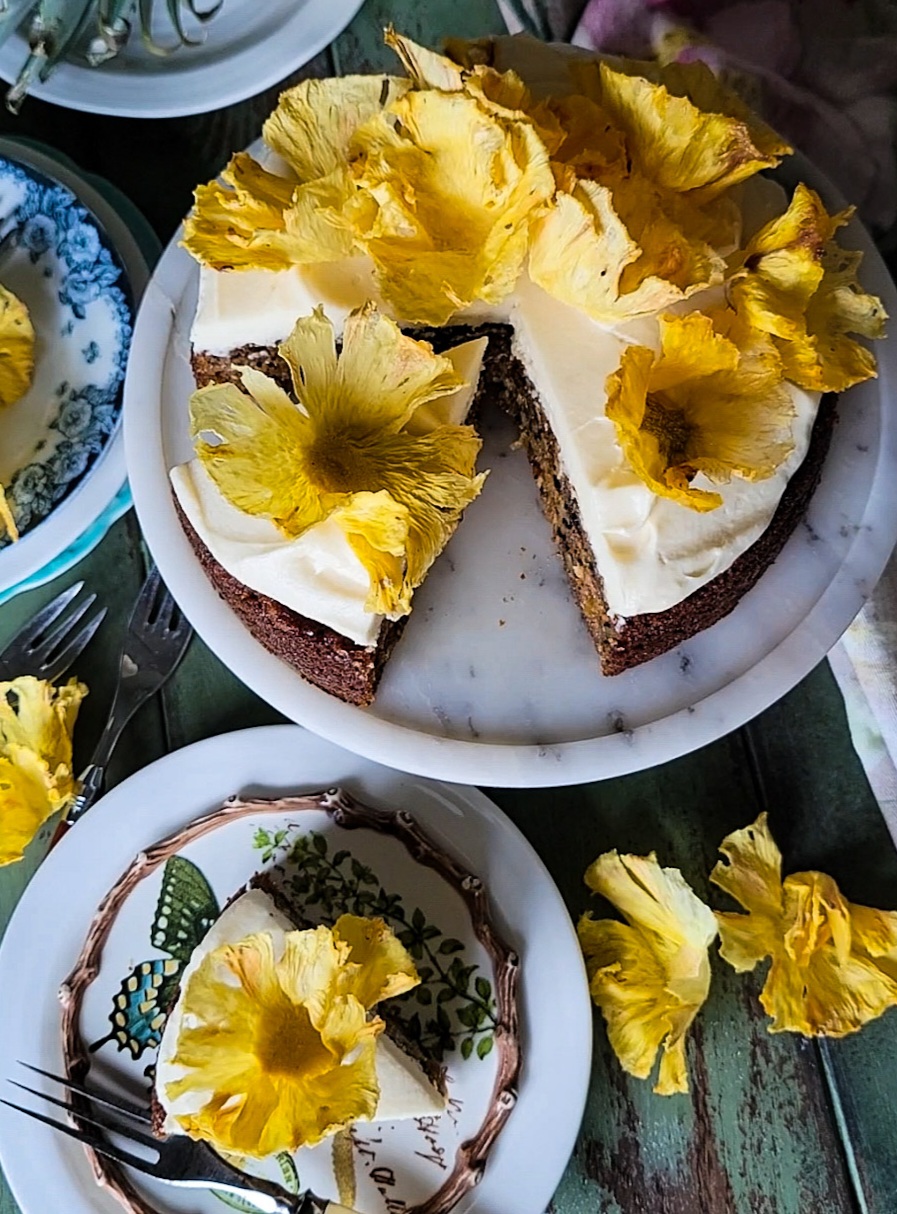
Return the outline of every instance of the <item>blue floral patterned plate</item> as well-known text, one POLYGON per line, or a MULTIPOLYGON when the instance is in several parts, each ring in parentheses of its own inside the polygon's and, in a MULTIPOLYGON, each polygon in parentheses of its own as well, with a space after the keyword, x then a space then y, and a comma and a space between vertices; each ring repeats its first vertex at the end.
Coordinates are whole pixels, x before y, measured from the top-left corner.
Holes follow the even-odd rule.
MULTIPOLYGON (((0 593, 49 556, 48 540, 56 515, 78 495, 102 461, 117 426, 134 313, 133 295, 119 255, 97 219, 80 203, 70 189, 23 162, 0 155, 0 238, 13 231, 12 245, 0 258, 0 281, 27 303, 36 332, 35 375, 31 388, 20 401, 0 413, 0 478, 22 538, 13 545, 7 536, 0 537, 0 593)), ((66 509, 75 538, 84 524, 75 525, 77 509, 66 509)))

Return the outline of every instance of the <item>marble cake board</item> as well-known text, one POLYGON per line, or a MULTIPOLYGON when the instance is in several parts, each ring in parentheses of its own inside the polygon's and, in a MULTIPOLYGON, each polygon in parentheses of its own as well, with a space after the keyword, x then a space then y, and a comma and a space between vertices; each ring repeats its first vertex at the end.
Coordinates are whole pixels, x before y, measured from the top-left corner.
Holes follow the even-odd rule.
MULTIPOLYGON (((199 272, 174 238, 146 292, 137 324, 125 394, 125 440, 129 472, 141 527, 166 581, 200 635, 237 676, 287 717, 357 753, 403 770, 446 780, 501 786, 551 786, 612 777, 663 762, 702 746, 744 723, 786 693, 822 659, 866 601, 897 539, 897 435, 891 403, 897 387, 897 348, 891 341, 876 343, 880 377, 851 390, 842 402, 830 453, 808 514, 772 567, 732 614, 676 650, 621 676, 604 677, 563 575, 523 452, 514 448, 514 429, 499 416, 488 420, 481 466, 493 469, 480 498, 466 512, 462 525, 415 598, 413 614, 371 709, 351 707, 311 686, 256 642, 208 583, 177 520, 168 484, 168 469, 191 456, 186 403, 194 386, 189 364, 189 335, 199 272)), ((864 249, 863 284, 897 314, 895 288, 867 233, 854 221, 843 234, 844 246, 864 249)))

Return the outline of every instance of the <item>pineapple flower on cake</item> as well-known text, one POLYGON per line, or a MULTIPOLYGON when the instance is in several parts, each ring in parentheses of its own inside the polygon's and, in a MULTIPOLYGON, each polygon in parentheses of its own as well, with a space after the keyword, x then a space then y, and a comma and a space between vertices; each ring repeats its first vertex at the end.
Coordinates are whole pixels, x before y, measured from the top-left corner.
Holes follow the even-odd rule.
MULTIPOLYGON (((0 285, 0 410, 15 403, 26 393, 32 382, 34 367, 34 330, 26 305, 11 292, 0 285)), ((0 536, 5 530, 13 541, 18 538, 18 531, 1 482, 0 485, 0 536)))
POLYGON ((383 921, 346 914, 333 926, 285 933, 282 955, 276 956, 271 934, 262 933, 212 951, 192 976, 183 995, 184 1022, 173 1061, 185 1073, 165 1086, 170 1100, 195 1092, 205 1098, 198 1111, 177 1116, 188 1135, 208 1141, 222 1153, 261 1157, 315 1143, 360 1119, 374 1117, 380 1096, 375 1064, 376 1042, 385 1022, 369 1012, 377 1003, 415 987, 420 979, 410 956, 383 921))
POLYGON ((604 1015, 610 1043, 625 1071, 641 1079, 651 1074, 658 1052, 662 1052, 655 1092, 666 1095, 688 1091, 684 1036, 708 995, 710 980, 709 947, 718 933, 713 913, 694 893, 677 869, 660 867, 653 853, 645 858, 611 851, 600 856, 585 873, 585 882, 623 914, 626 923, 583 915, 577 929, 587 968, 592 998, 604 1015))
POLYGON ((556 182, 551 202, 533 211, 528 264, 530 276, 544 289, 604 322, 659 311, 724 278, 725 262, 721 250, 731 251, 740 237, 740 211, 730 188, 762 168, 773 167, 790 148, 720 85, 703 65, 658 72, 649 64, 579 63, 554 52, 571 76, 571 90, 536 100, 513 68, 500 73, 466 55, 464 44, 452 44, 464 67, 393 34, 390 39, 417 89, 436 89, 474 96, 493 113, 529 125, 546 150, 556 182))
POLYGON ((791 149, 720 84, 703 65, 657 65, 574 60, 570 70, 582 94, 546 103, 570 136, 554 156, 558 189, 553 204, 536 222, 529 270, 533 280, 557 297, 605 323, 659 311, 724 280, 726 254, 739 243, 741 219, 736 186, 762 169, 775 166, 791 149))
POLYGON ((883 338, 886 313, 879 299, 863 292, 855 275, 863 254, 841 249, 833 238, 837 229, 849 221, 853 208, 829 216, 816 192, 802 184, 797 186, 787 212, 760 228, 737 258, 737 267, 728 285, 730 303, 751 326, 769 334, 782 356, 785 377, 807 390, 842 391, 877 374, 873 354, 848 335, 854 332, 868 338, 883 338))
POLYGON ((224 497, 241 511, 271 520, 285 536, 294 538, 328 518, 338 525, 371 578, 366 610, 394 618, 410 613, 412 593, 450 537, 464 508, 478 495, 486 476, 474 471, 481 443, 472 427, 441 420, 437 401, 465 385, 448 357, 434 354, 429 344, 406 336, 370 303, 348 316, 339 356, 333 327, 321 308, 299 321, 278 350, 291 374, 296 401, 270 377, 248 367, 241 368, 242 388, 230 383, 197 390, 190 400, 191 425, 198 457, 224 497), (428 425, 415 425, 425 411, 428 425))
POLYGON ((496 304, 510 293, 524 265, 532 216, 553 194, 554 181, 544 144, 526 117, 475 92, 416 89, 406 80, 379 76, 306 81, 285 93, 262 131, 267 144, 282 160, 292 176, 276 178, 245 155, 235 157, 218 182, 200 188, 185 228, 185 246, 200 260, 215 267, 285 269, 289 266, 338 260, 354 254, 366 254, 373 263, 384 302, 403 320, 441 325, 458 309, 478 300, 496 304))
POLYGON ((770 832, 765 813, 754 824, 729 835, 719 846, 724 858, 714 867, 710 880, 735 899, 748 913, 717 913, 721 956, 738 972, 751 971, 767 957, 772 962, 759 1000, 771 1018, 770 1032, 794 1031, 809 1036, 840 1037, 855 1031, 897 1003, 897 912, 886 912, 847 902, 832 878, 820 872, 795 873, 782 880, 782 856, 770 832))
POLYGON ((88 689, 74 679, 59 688, 30 676, 24 676, 9 682, 0 682, 0 866, 20 860, 27 845, 50 816, 66 807, 76 789, 72 769, 72 734, 81 701, 88 689))
POLYGON ((606 379, 606 416, 614 422, 619 443, 632 469, 654 493, 699 511, 713 510, 722 504, 722 495, 691 483, 700 472, 712 482, 727 483, 734 475, 753 482, 770 476, 792 450, 793 403, 783 381, 781 357, 765 333, 746 329, 730 309, 711 316, 698 312, 660 317, 660 354, 645 346, 629 345, 622 353, 620 367, 606 379))
MULTIPOLYGON (((734 188, 751 174, 776 164, 790 149, 719 84, 703 65, 583 64, 559 95, 535 98, 515 70, 499 72, 484 63, 456 63, 388 30, 387 42, 397 52, 411 78, 363 77, 307 81, 284 93, 262 132, 287 177, 267 171, 244 153, 235 157, 217 182, 200 187, 185 229, 185 246, 199 260, 218 269, 279 269, 364 255, 372 261, 383 300, 394 315, 408 322, 441 324, 471 303, 498 304, 510 294, 528 262, 531 277, 552 294, 606 322, 658 311, 724 279, 726 254, 738 245, 741 220, 734 188)), ((463 44, 452 51, 464 59, 463 44)))

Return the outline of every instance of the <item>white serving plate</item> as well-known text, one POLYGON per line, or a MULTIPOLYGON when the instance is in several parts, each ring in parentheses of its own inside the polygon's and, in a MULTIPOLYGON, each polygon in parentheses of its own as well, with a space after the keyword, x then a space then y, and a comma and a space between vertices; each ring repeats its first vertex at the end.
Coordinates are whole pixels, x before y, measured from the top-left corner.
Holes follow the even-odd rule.
MULTIPOLYGON (((504 814, 478 790, 410 778, 359 758, 293 726, 273 726, 222 735, 182 749, 144 768, 104 797, 44 861, 16 909, 0 948, 0 983, 8 995, 0 1006, 0 1077, 15 1078, 20 1058, 57 1074, 63 1066, 61 1015, 57 991, 78 957, 99 903, 137 857, 237 793, 247 798, 311 793, 339 785, 358 800, 383 809, 406 809, 437 846, 484 883, 496 929, 519 956, 522 1067, 517 1099, 487 1159, 483 1180, 462 1197, 452 1214, 543 1214, 574 1147, 590 1077, 592 1011, 581 953, 567 910, 541 859, 504 814), (42 941, 40 965, 33 964, 35 940, 42 941)), ((64 1192, 68 1214, 122 1214, 111 1194, 98 1187, 82 1145, 5 1107, 0 1107, 0 1162, 22 1214, 45 1214, 64 1192)), ((448 1055, 453 1095, 466 1095, 466 1113, 438 1128, 400 1122, 367 1135, 384 1172, 395 1172, 395 1196, 419 1202, 422 1188, 438 1186, 448 1171, 400 1146, 409 1134, 420 1149, 447 1162, 489 1091, 497 1048, 482 1059, 448 1055), (422 1145, 428 1132, 443 1153, 422 1145)), ((432 869, 416 864, 394 839, 362 829, 341 830, 312 810, 309 825, 373 866, 388 889, 467 946, 471 925, 460 899, 432 869)), ((163 953, 148 940, 160 881, 157 869, 128 894, 102 951, 100 972, 87 991, 81 1015, 82 1033, 91 1040, 109 1035, 112 999, 130 968, 163 953)), ((280 826, 276 817, 234 821, 189 843, 182 853, 199 867, 221 902, 267 862, 253 830, 280 826)), ((146 1093, 145 1067, 153 1058, 150 1050, 135 1061, 109 1041, 90 1057, 97 1073, 146 1093)), ((160 1214, 214 1214, 224 1208, 213 1196, 148 1184, 143 1190, 160 1214)), ((327 1188, 330 1154, 327 1147, 296 1156, 304 1183, 327 1188)), ((364 1173, 366 1155, 356 1162, 360 1214, 384 1214, 389 1207, 364 1173)), ((478 943, 472 943, 472 960, 488 965, 478 943)))
MULTIPOLYGON (((195 306, 199 270, 175 238, 158 265, 138 317, 125 395, 125 437, 130 477, 141 526, 163 576, 193 625, 223 662, 252 689, 291 719, 372 759, 437 778, 497 786, 537 786, 579 783, 643 769, 694 750, 743 724, 794 687, 826 654, 866 600, 897 539, 897 433, 893 405, 897 384, 897 345, 890 339, 875 344, 880 376, 844 394, 830 451, 809 511, 779 557, 731 615, 677 649, 620 676, 604 677, 557 558, 525 455, 512 449, 514 430, 500 419, 489 419, 479 466, 492 470, 481 496, 468 508, 458 531, 415 597, 414 610, 371 708, 351 707, 312 686, 255 641, 207 580, 179 523, 168 482, 169 468, 192 457, 186 405, 194 384, 189 363, 189 334, 195 306)), ((897 291, 868 234, 855 219, 841 234, 844 247, 863 249, 862 283, 897 315, 897 291)), ((819 189, 833 210, 843 203, 812 168, 795 156, 788 169, 819 189)))
MULTIPOLYGON (((168 57, 151 54, 144 46, 137 28, 118 57, 96 68, 72 61, 62 62, 45 83, 36 83, 29 91, 30 95, 67 108, 122 117, 162 118, 215 111, 257 94, 287 77, 327 46, 346 27, 361 6, 360 0, 233 0, 225 0, 221 10, 204 26, 184 21, 190 35, 204 37, 200 45, 181 47, 168 57)), ((26 39, 19 30, 0 49, 0 78, 14 82, 28 54, 26 39)), ((163 46, 172 42, 165 4, 157 4, 153 29, 163 46)))
MULTIPOLYGON (((117 425, 102 452, 85 475, 41 523, 23 534, 18 542, 0 551, 0 602, 19 589, 24 581, 29 587, 47 579, 41 575, 55 576, 71 563, 66 554, 71 551, 73 560, 81 557, 130 502, 125 486, 126 471, 122 428, 117 425), (102 515, 106 526, 95 526, 102 515)), ((100 193, 74 169, 35 149, 13 140, 0 140, 0 154, 32 167, 70 189, 84 207, 97 219, 122 263, 135 304, 139 301, 149 276, 147 261, 126 221, 100 193)))

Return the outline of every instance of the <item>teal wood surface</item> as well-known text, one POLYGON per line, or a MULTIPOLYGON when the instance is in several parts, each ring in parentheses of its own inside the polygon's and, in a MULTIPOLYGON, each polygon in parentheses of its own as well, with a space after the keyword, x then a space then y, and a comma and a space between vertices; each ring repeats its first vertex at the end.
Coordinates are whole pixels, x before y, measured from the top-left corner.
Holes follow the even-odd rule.
MULTIPOLYGON (((764 975, 739 977, 714 956, 712 990, 689 1044, 691 1095, 662 1099, 622 1072, 611 1053, 598 1012, 588 1105, 576 1149, 551 1205, 557 1214, 897 1214, 897 1010, 851 1038, 821 1043, 769 1033, 757 997, 764 975)), ((722 838, 767 808, 789 872, 814 867, 832 873, 852 900, 897 910, 897 856, 850 742, 843 705, 827 665, 821 666, 780 702, 738 732, 674 763, 619 779, 564 789, 486 790, 535 845, 558 885, 575 920, 587 908, 603 912, 581 880, 587 864, 605 849, 657 853, 663 864, 680 867, 700 895, 722 910, 724 897, 706 881, 722 838)), ((279 90, 217 113, 179 120, 135 122, 77 114, 29 100, 19 121, 0 116, 0 132, 14 131, 47 141, 125 190, 167 241, 189 205, 192 186, 214 174, 233 151, 254 139, 279 90)), ((222 732, 283 719, 236 680, 197 638, 172 683, 129 724, 113 760, 109 780, 116 782, 167 751, 222 732)), ((109 607, 109 618, 76 672, 91 685, 76 735, 76 766, 86 761, 105 717, 116 675, 118 642, 147 561, 133 514, 117 523, 101 545, 64 578, 0 607, 0 646, 31 613, 74 579, 83 577, 109 607)), ((380 38, 388 22, 430 43, 447 33, 475 36, 504 29, 492 0, 368 0, 347 31, 295 77, 395 67, 380 38)), ((22 864, 0 870, 0 933, 46 847, 46 831, 22 864)), ((557 37, 569 33, 569 6, 557 0, 544 10, 557 37)), ((15 1203, 0 1180, 0 1214, 15 1214, 15 1203)), ((152 815, 152 806, 134 806, 133 812, 152 815)))

